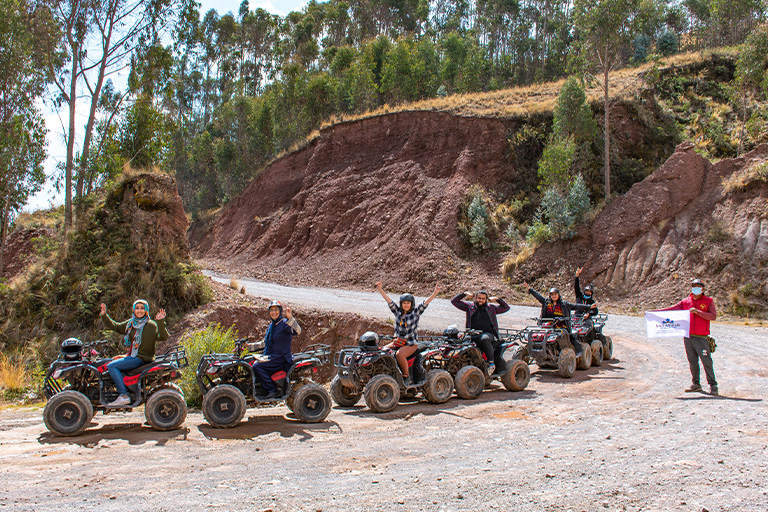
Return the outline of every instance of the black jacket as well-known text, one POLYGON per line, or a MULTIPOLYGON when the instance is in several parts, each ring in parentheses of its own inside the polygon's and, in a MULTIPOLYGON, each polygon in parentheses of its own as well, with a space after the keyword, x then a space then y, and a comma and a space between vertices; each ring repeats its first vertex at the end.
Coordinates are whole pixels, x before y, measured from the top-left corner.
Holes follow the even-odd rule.
MULTIPOLYGON (((576 299, 576 304, 592 304, 595 302, 594 295, 590 297, 584 296, 580 286, 580 282, 579 277, 576 277, 574 283, 574 291, 576 299)), ((598 308, 595 306, 589 310, 590 315, 598 315, 598 308)))
POLYGON ((571 312, 572 310, 581 311, 587 311, 590 309, 590 305, 586 304, 575 304, 563 301, 561 296, 555 304, 548 298, 546 298, 532 288, 529 288, 528 292, 536 298, 542 305, 540 316, 540 318, 555 318, 551 315, 547 315, 548 304, 554 307, 560 306, 564 318, 570 320, 571 312))

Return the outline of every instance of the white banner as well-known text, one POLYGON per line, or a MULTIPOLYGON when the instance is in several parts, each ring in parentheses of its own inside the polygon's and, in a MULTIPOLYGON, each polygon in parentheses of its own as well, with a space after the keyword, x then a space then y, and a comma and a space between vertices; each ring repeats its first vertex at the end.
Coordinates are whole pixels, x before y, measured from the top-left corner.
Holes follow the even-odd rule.
POLYGON ((690 324, 690 310, 672 310, 670 311, 649 311, 645 313, 647 333, 647 338, 682 337, 688 337, 690 324))

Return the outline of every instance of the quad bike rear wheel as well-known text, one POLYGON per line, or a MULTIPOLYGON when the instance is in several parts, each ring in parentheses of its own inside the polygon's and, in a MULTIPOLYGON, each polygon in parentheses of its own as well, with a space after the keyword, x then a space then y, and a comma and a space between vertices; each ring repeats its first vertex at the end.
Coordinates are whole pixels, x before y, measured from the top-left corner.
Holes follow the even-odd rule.
POLYGON ((369 381, 364 390, 364 396, 366 404, 371 411, 378 413, 388 412, 394 409, 398 402, 400 397, 400 390, 397 381, 391 376, 387 374, 375 376, 369 381))
POLYGON ((612 340, 610 336, 605 336, 605 341, 603 345, 603 360, 609 360, 613 359, 613 344, 612 340))
POLYGON ((74 436, 78 435, 84 431, 93 417, 94 412, 90 400, 83 394, 79 392, 71 390, 66 390, 54 395, 47 403, 44 410, 44 422, 49 431, 58 436, 74 436))
POLYGON ((330 412, 331 408, 331 397, 326 389, 314 383, 306 383, 300 387, 293 396, 293 411, 299 420, 305 423, 316 423, 324 421, 330 412))
POLYGON ((202 407, 203 413, 205 418, 212 427, 219 428, 231 428, 238 424, 242 419, 245 413, 246 407, 246 403, 244 395, 237 387, 227 384, 220 384, 211 389, 203 398, 202 407))
POLYGON ((569 347, 562 349, 558 357, 558 374, 564 378, 570 378, 574 375, 576 367, 576 356, 573 348, 569 347))
POLYGON ((185 421, 187 414, 187 407, 182 393, 175 389, 167 388, 163 388, 152 393, 146 403, 145 408, 145 417, 150 426, 154 429, 161 431, 174 430, 180 427, 185 421))
POLYGON ((603 343, 599 340, 594 340, 591 342, 592 356, 592 366, 598 366, 602 363, 603 357, 603 343))
POLYGON ((511 360, 521 360, 530 365, 531 359, 530 361, 530 356, 526 347, 524 346, 516 346, 512 349, 511 356, 511 360))
MULTIPOLYGON (((427 374, 426 381, 422 388, 422 393, 427 400, 431 403, 439 404, 447 402, 453 393, 454 383, 453 379, 447 371, 439 369, 432 369, 427 374)), ((481 390, 484 386, 484 377, 481 378, 481 390)))
POLYGON ((357 404, 361 398, 362 394, 351 388, 343 385, 338 375, 337 375, 332 379, 330 390, 334 402, 341 407, 351 407, 357 404))
POLYGON ((474 399, 480 396, 485 386, 485 376, 480 369, 472 365, 467 365, 458 370, 454 379, 454 385, 457 395, 463 399, 474 399))
POLYGON ((582 352, 576 359, 576 368, 579 370, 586 370, 590 368, 592 363, 592 355, 591 348, 589 344, 584 342, 578 342, 581 344, 582 352))
POLYGON ((502 375, 501 380, 502 383, 508 391, 521 391, 526 388, 530 381, 530 369, 528 364, 521 360, 516 360, 507 364, 507 371, 502 375))

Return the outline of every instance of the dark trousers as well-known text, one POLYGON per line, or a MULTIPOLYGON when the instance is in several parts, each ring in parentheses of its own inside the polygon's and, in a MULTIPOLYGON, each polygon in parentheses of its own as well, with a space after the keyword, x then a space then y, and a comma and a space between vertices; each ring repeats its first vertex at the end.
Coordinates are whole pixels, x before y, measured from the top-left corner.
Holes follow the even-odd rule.
POLYGON ((707 336, 693 336, 684 338, 684 343, 686 354, 689 364, 692 377, 692 384, 700 385, 700 374, 699 359, 701 363, 703 365, 707 381, 710 387, 717 387, 713 366, 713 361, 710 352, 707 336))
POLYGON ((503 373, 506 369, 506 364, 501 354, 501 348, 502 342, 495 337, 492 333, 482 333, 481 335, 472 335, 472 340, 485 356, 488 362, 493 361, 496 367, 495 370, 496 373, 503 373))
POLYGON ((271 377, 275 373, 281 370, 286 370, 290 367, 290 363, 283 356, 269 356, 268 361, 258 362, 253 365, 254 373, 264 389, 269 393, 276 391, 277 387, 271 377))

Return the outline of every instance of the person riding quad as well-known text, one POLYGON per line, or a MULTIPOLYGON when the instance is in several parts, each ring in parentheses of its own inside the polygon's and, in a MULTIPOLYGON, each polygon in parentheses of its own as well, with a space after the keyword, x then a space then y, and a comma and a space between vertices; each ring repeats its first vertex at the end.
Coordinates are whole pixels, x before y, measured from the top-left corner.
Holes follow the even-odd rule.
POLYGON ((154 360, 156 341, 166 341, 169 337, 165 323, 166 312, 161 308, 153 321, 149 316, 149 305, 146 300, 140 299, 134 302, 132 308, 132 318, 120 323, 115 322, 107 313, 107 307, 104 303, 100 304, 100 317, 106 328, 124 336, 123 345, 128 349, 125 357, 117 358, 108 364, 107 368, 110 376, 114 383, 119 395, 115 400, 106 406, 111 407, 123 407, 131 403, 123 378, 121 371, 130 371, 154 360))
POLYGON ((580 286, 580 274, 582 273, 583 267, 579 267, 575 273, 574 290, 577 304, 589 304, 593 306, 590 309, 584 316, 585 319, 598 314, 598 309, 595 305, 594 292, 594 288, 592 284, 589 284, 582 290, 580 286))
POLYGON ((263 357, 253 364, 253 370, 258 380, 267 394, 264 398, 270 399, 280 397, 277 388, 271 377, 275 372, 288 369, 293 362, 291 346, 292 336, 301 334, 301 328, 292 313, 290 306, 286 306, 284 317, 282 304, 276 300, 272 300, 268 306, 269 314, 271 320, 265 335, 263 357))
POLYGON ((420 317, 431 301, 437 296, 441 289, 439 283, 435 285, 434 293, 417 307, 415 307, 415 297, 409 293, 401 294, 398 307, 382 289, 382 283, 380 279, 375 285, 378 291, 387 302, 395 318, 395 340, 383 348, 396 349, 396 358, 405 383, 410 383, 410 377, 407 360, 417 349, 417 328, 420 317))
POLYGON ((504 300, 498 297, 488 297, 488 293, 484 290, 480 290, 474 295, 468 291, 459 294, 451 300, 452 305, 461 310, 466 312, 466 328, 482 331, 481 333, 472 335, 471 339, 482 352, 489 363, 493 361, 495 365, 494 373, 501 374, 506 370, 506 365, 501 353, 501 347, 502 343, 499 337, 497 315, 509 311, 510 307, 504 300), (497 305, 489 304, 497 301, 497 305), (469 302, 474 298, 474 302, 469 302))
MULTIPOLYGON (((590 304, 575 304, 563 301, 560 295, 559 289, 554 287, 549 290, 549 297, 546 298, 532 288, 528 283, 523 283, 529 293, 535 297, 542 305, 540 316, 541 320, 550 319, 554 320, 556 324, 560 321, 565 322, 570 319, 571 310, 582 311, 587 311, 595 305, 597 305, 597 300, 590 304)), ((569 338, 574 347, 575 353, 578 357, 582 352, 581 343, 573 337, 569 330, 569 338)))

